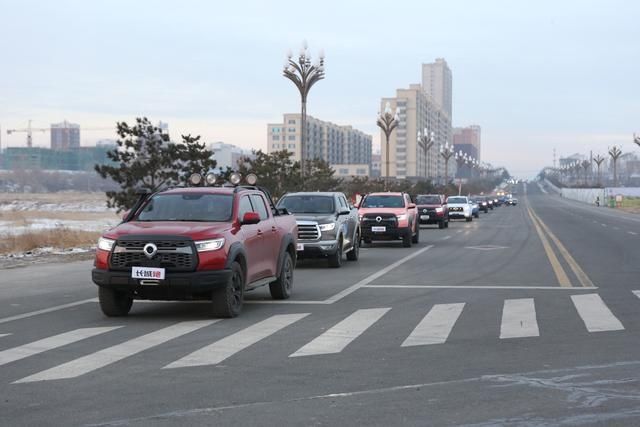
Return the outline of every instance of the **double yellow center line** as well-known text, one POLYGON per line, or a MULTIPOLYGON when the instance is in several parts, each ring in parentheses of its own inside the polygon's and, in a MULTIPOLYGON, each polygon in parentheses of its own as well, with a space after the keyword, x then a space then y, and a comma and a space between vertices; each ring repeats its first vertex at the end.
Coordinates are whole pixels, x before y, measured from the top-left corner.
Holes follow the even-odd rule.
POLYGON ((533 211, 527 203, 527 210, 532 221, 556 276, 559 284, 563 287, 572 287, 571 281, 564 270, 549 241, 549 238, 554 243, 559 253, 569 266, 580 283, 584 287, 596 287, 588 276, 582 269, 560 241, 533 211))

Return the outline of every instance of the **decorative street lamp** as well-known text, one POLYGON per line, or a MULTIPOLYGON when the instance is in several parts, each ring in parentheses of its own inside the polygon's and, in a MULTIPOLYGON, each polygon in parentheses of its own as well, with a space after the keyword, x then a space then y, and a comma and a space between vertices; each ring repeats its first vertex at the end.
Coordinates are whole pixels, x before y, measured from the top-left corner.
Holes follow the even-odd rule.
POLYGON ((614 175, 614 187, 617 187, 617 161, 622 154, 622 152, 620 148, 614 145, 608 152, 611 157, 613 161, 614 175))
POLYGON ((593 158, 593 162, 595 162, 597 166, 597 168, 598 186, 600 187, 602 186, 601 181, 601 164, 605 161, 605 157, 599 154, 593 158))
POLYGON ((298 57, 295 61, 290 50, 287 56, 283 70, 283 76, 292 81, 299 90, 301 98, 301 137, 300 142, 301 164, 301 175, 304 182, 306 168, 305 164, 306 160, 306 105, 308 94, 312 86, 320 80, 324 79, 325 74, 324 61, 324 54, 321 49, 318 60, 312 64, 310 54, 307 53, 307 43, 304 41, 298 57))
POLYGON ((634 138, 634 143, 638 145, 639 147, 640 145, 640 136, 636 136, 635 132, 633 136, 634 138))
POLYGON ((399 122, 398 111, 397 107, 395 113, 392 113, 391 107, 389 102, 387 102, 383 113, 378 115, 377 122, 377 126, 381 128, 386 138, 385 142, 386 144, 386 170, 385 189, 388 189, 389 175, 390 164, 389 141, 390 136, 392 132, 397 126, 399 122))
POLYGON ((428 166, 428 155, 429 151, 434 144, 435 139, 434 138, 434 132, 432 131, 429 133, 426 127, 423 134, 418 130, 417 139, 418 144, 422 149, 424 154, 425 162, 425 176, 427 179, 429 175, 428 166))
POLYGON ((459 181, 458 191, 458 195, 461 195, 462 179, 460 175, 463 166, 468 163, 469 160, 466 153, 463 154, 462 150, 460 150, 458 154, 457 154, 455 158, 457 164, 458 170, 457 168, 457 173, 459 181))
POLYGON ((455 155, 455 151, 454 151, 453 147, 449 147, 448 143, 449 142, 445 143, 444 147, 440 146, 440 154, 443 158, 445 161, 445 187, 448 183, 448 167, 449 159, 455 155))
POLYGON ((585 186, 588 185, 588 172, 591 165, 591 162, 587 160, 583 160, 585 161, 582 161, 581 165, 584 170, 584 182, 585 186))

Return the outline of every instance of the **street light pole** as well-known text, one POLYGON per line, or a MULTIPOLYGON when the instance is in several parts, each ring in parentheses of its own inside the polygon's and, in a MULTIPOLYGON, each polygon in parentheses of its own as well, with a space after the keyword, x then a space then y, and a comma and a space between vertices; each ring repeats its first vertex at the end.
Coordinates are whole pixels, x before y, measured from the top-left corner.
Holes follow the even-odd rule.
POLYGON ((581 165, 584 170, 584 183, 586 187, 588 184, 588 172, 591 165, 591 163, 589 160, 586 160, 582 161, 581 165))
POLYGON ((634 143, 638 145, 639 147, 640 145, 640 136, 636 136, 635 132, 633 136, 634 138, 634 143))
POLYGON ((455 157, 456 162, 458 167, 457 172, 458 177, 459 181, 458 192, 460 196, 461 194, 462 178, 460 175, 462 168, 467 162, 467 157, 465 153, 464 155, 461 149, 458 154, 455 157))
POLYGON ((389 139, 392 132, 397 126, 399 121, 398 112, 397 108, 393 115, 389 102, 387 102, 383 113, 378 115, 377 122, 377 126, 381 128, 381 129, 385 135, 385 140, 386 170, 385 189, 388 190, 389 176, 390 162, 389 143, 389 139))
POLYGON ((617 187, 617 161, 622 154, 622 152, 620 148, 616 146, 614 146, 608 151, 613 161, 614 173, 614 187, 617 187))
POLYGON ((605 157, 599 154, 593 158, 593 161, 597 164, 597 168, 598 186, 601 187, 602 186, 601 179, 601 164, 605 161, 605 157))
POLYGON ((448 167, 449 159, 454 156, 455 152, 453 149, 453 147, 449 147, 448 142, 446 142, 444 148, 442 146, 440 150, 440 155, 442 156, 445 161, 445 184, 444 182, 445 188, 448 183, 448 167))
POLYGON ((312 64, 310 54, 307 53, 307 44, 304 42, 297 60, 293 60, 293 54, 289 52, 283 68, 283 76, 292 81, 299 91, 301 98, 301 134, 300 143, 301 165, 301 175, 303 183, 305 178, 306 166, 306 104, 309 91, 314 84, 323 79, 325 75, 324 60, 324 53, 320 51, 318 60, 312 64))
POLYGON ((434 132, 432 131, 429 133, 426 127, 423 134, 418 130, 417 139, 418 144, 422 149, 424 154, 425 164, 425 178, 428 178, 429 174, 428 161, 428 153, 431 148, 434 144, 434 132))

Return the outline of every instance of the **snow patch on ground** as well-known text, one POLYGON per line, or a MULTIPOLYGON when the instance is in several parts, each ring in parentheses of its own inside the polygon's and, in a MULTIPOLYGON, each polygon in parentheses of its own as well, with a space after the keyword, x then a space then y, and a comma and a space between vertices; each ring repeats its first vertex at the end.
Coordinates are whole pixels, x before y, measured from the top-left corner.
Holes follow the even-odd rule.
POLYGON ((54 212, 115 212, 116 210, 112 208, 107 208, 104 201, 71 202, 63 203, 51 203, 39 201, 27 200, 15 200, 13 201, 0 201, 0 211, 31 211, 54 212))
POLYGON ((49 219, 44 218, 29 221, 26 225, 16 225, 7 221, 0 221, 0 236, 5 235, 18 235, 30 232, 35 232, 55 229, 58 228, 64 228, 72 230, 102 232, 115 226, 119 222, 117 219, 89 220, 84 221, 80 220, 71 220, 49 219))

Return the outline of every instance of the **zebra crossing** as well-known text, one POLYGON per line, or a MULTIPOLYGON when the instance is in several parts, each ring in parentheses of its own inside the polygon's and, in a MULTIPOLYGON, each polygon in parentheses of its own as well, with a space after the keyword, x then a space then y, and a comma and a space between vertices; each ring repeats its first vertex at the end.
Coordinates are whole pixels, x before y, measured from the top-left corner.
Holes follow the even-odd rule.
MULTIPOLYGON (((183 321, 94 352, 14 381, 14 383, 25 383, 76 378, 95 371, 193 332, 206 329, 215 324, 224 324, 225 320, 209 320, 183 321)), ((271 337, 308 317, 312 313, 275 314, 215 341, 165 365, 162 369, 173 369, 217 365, 239 353, 271 337)), ((368 331, 375 329, 375 325, 392 311, 391 307, 358 309, 333 325, 327 325, 322 333, 290 354, 288 358, 298 358, 314 356, 328 356, 346 351, 350 345, 368 331)), ((450 336, 459 319, 469 304, 465 303, 433 304, 428 312, 408 334, 399 347, 414 347, 440 345, 456 340, 450 336)), ((0 375, 3 369, 9 369, 12 363, 47 352, 53 352, 65 346, 95 337, 100 337, 126 326, 106 326, 81 328, 58 334, 15 347, 0 351, 0 375)), ((535 298, 504 299, 501 317, 499 339, 535 338, 541 335, 536 314, 535 298)), ((595 333, 625 330, 624 326, 597 293, 571 295, 569 299, 588 333, 595 333)), ((640 291, 633 291, 634 295, 640 298, 640 291)), ((0 336, 12 335, 3 331, 0 336)))

